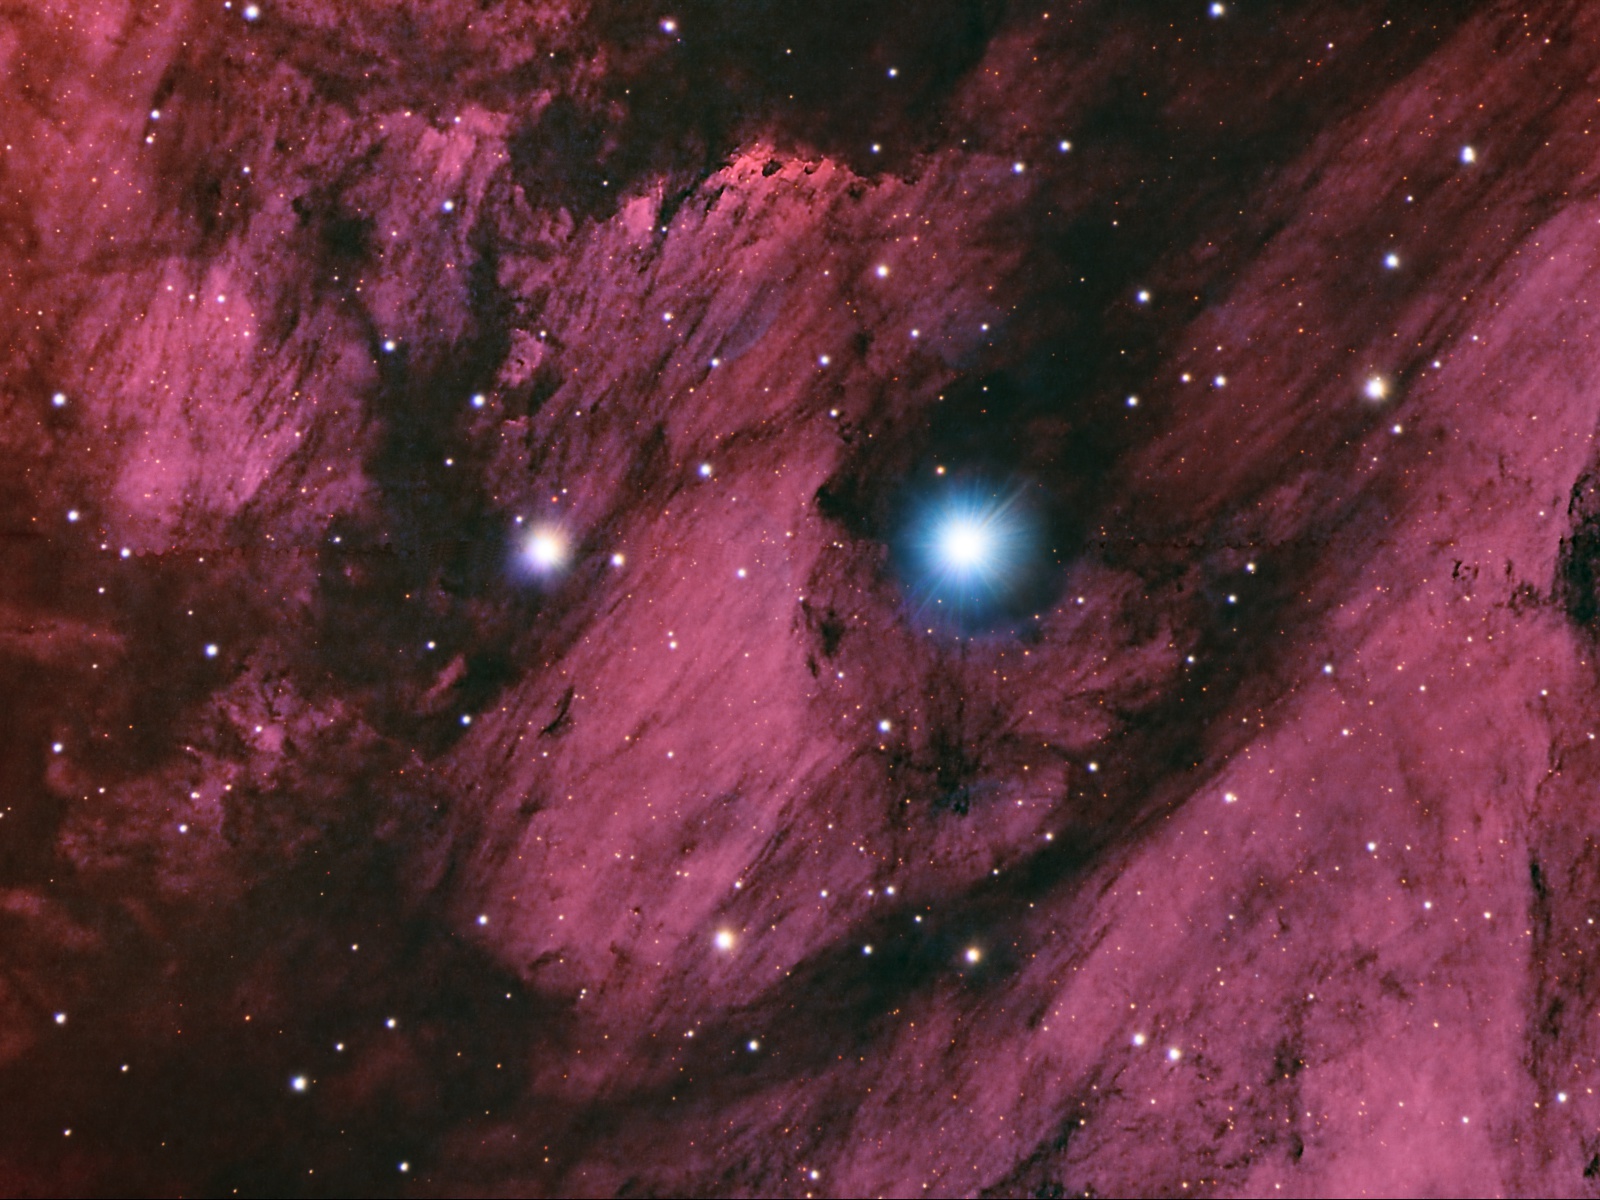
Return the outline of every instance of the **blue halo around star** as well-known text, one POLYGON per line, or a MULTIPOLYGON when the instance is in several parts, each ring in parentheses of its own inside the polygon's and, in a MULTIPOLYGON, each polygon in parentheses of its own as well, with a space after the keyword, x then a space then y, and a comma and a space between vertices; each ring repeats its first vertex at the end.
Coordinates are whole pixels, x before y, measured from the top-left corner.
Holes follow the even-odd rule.
POLYGON ((1041 548, 1037 520, 1018 494, 980 484, 953 482, 927 496, 913 511, 907 537, 912 590, 923 610, 932 610, 960 623, 983 619, 1007 609, 1036 569, 1041 548))

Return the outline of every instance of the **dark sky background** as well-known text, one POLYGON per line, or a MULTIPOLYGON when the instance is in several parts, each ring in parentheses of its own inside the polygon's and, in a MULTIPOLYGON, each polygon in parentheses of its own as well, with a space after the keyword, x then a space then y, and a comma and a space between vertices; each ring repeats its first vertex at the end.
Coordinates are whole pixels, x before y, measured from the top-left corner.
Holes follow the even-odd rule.
POLYGON ((1599 1188, 1600 458, 1600 7, 1566 2, 1191 2, 446 0, 27 0, 0 17, 0 1191, 15 1195, 1594 1195, 1599 1188))

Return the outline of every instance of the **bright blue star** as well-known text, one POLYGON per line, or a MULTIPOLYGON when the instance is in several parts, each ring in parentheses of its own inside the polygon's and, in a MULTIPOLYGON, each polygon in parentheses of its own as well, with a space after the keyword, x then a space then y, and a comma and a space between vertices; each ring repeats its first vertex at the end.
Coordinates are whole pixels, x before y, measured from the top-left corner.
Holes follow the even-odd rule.
POLYGON ((962 514, 945 520, 938 530, 938 552, 946 567, 954 572, 966 574, 982 571, 988 564, 993 553, 993 535, 986 522, 962 514))
POLYGON ((1004 605, 1027 572, 1038 549, 1034 522, 1017 496, 1004 494, 995 489, 952 483, 948 492, 932 498, 916 518, 911 537, 912 562, 918 578, 915 588, 925 602, 958 619, 970 618, 1004 605))

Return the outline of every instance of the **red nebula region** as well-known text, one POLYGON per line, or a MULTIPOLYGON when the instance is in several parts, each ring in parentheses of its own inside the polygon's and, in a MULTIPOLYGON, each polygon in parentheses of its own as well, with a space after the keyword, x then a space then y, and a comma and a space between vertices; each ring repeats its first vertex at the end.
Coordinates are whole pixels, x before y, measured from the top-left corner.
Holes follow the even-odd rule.
POLYGON ((997 1196, 1593 1195, 1600 1191, 1600 302, 1600 6, 1582 1, 678 0, 30 0, 0 9, 0 346, 0 1191, 15 1195, 997 1196))

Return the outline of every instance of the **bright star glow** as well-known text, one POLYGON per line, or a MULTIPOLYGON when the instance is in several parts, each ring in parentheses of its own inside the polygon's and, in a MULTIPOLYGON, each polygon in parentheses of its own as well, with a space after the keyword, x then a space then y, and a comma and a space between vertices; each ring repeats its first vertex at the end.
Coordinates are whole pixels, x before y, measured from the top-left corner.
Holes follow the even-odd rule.
POLYGON ((918 591, 926 605, 959 620, 980 616, 1020 587, 1034 556, 1034 528, 1016 497, 953 483, 920 517, 911 544, 918 591))
POLYGON ((567 562, 568 550, 566 540, 559 530, 549 527, 537 527, 529 535, 524 543, 524 555, 529 565, 541 573, 554 572, 567 562))
POLYGON ((939 533, 939 551, 946 564, 954 570, 964 574, 981 569, 993 554, 990 534, 985 522, 975 517, 963 515, 946 520, 939 533))
POLYGON ((1367 379, 1364 386, 1364 393, 1368 399, 1375 402, 1384 400, 1388 394, 1388 384, 1381 376, 1374 375, 1367 379))

